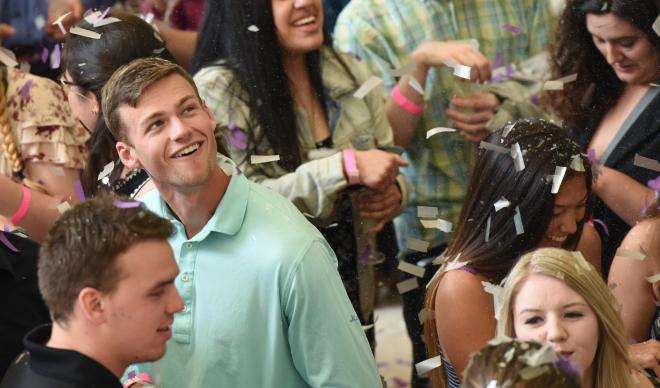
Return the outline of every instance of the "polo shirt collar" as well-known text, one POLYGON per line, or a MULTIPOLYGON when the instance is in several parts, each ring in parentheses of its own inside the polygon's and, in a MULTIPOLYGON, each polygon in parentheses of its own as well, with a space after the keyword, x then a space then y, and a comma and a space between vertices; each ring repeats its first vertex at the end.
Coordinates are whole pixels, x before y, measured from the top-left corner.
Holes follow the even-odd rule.
POLYGON ((102 365, 93 359, 73 350, 57 349, 44 346, 51 336, 52 325, 48 324, 37 327, 27 334, 23 341, 29 356, 29 366, 37 374, 55 379, 69 382, 79 386, 103 388, 122 388, 119 379, 102 365))

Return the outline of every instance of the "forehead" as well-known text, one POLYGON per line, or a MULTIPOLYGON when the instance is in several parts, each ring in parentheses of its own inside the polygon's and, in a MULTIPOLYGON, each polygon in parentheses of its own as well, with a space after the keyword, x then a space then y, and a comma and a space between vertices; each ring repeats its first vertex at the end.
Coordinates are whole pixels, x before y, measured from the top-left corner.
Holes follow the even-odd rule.
POLYGON ((129 247, 126 251, 119 255, 117 262, 125 284, 139 284, 146 287, 152 283, 161 281, 169 276, 176 273, 178 269, 175 261, 172 249, 166 240, 158 240, 154 239, 137 243, 129 247))
POLYGON ((586 176, 583 174, 577 174, 568 179, 563 181, 560 187, 560 189, 555 198, 555 205, 559 206, 576 205, 580 203, 585 199, 587 195, 586 176))
POLYGON ((641 34, 641 31, 636 28, 633 24, 611 13, 610 13, 600 15, 594 14, 587 14, 586 19, 586 25, 589 32, 593 35, 606 39, 613 39, 626 36, 641 34))
POLYGON ((557 278, 540 274, 531 274, 522 282, 516 295, 514 301, 515 310, 530 308, 550 308, 563 305, 569 303, 587 303, 581 295, 557 278))

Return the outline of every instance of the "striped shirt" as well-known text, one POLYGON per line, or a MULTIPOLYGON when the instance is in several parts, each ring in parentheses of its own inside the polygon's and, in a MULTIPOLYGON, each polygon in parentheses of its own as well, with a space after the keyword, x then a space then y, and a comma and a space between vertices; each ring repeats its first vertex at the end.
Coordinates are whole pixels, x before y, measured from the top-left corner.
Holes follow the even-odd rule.
MULTIPOLYGON (((365 62, 373 72, 383 78, 387 89, 391 90, 397 81, 388 74, 388 69, 405 67, 410 61, 410 54, 422 43, 430 40, 445 41, 475 39, 481 44, 479 50, 492 62, 517 63, 546 49, 553 21, 547 0, 496 1, 492 0, 352 0, 340 14, 335 30, 335 44, 340 50, 352 53, 365 62)), ((451 68, 430 69, 425 86, 426 108, 406 153, 411 166, 403 171, 415 187, 407 210, 395 220, 401 249, 407 238, 417 238, 430 242, 432 247, 447 242, 450 237, 435 229, 423 229, 416 215, 416 206, 434 206, 439 208, 441 218, 457 223, 463 199, 466 194, 474 145, 465 141, 459 133, 445 133, 426 140, 426 130, 436 127, 452 127, 451 123, 445 112, 455 88, 451 68)))

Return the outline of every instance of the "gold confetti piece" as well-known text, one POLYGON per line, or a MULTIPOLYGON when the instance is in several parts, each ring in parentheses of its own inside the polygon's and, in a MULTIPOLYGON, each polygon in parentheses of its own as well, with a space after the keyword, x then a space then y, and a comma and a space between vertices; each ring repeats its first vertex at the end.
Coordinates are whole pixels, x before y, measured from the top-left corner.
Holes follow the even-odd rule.
POLYGON ((470 80, 471 78, 471 67, 463 65, 456 65, 454 68, 453 75, 463 79, 470 80))
POLYGON ((502 209, 505 208, 509 207, 511 204, 505 197, 502 197, 494 204, 495 212, 497 212, 502 209))
POLYGON ((553 176, 553 182, 551 190, 552 195, 553 194, 557 194, 559 190, 567 169, 566 167, 556 166, 555 169, 555 173, 553 176))
POLYGON ((577 154, 572 156, 571 164, 570 166, 572 170, 580 172, 585 172, 585 169, 583 161, 581 155, 577 154))
POLYGON ((261 30, 255 25, 250 25, 248 28, 249 31, 252 32, 258 32, 261 30))
POLYGON ((517 172, 519 172, 525 169, 525 165, 521 148, 519 144, 520 143, 515 143, 512 147, 510 153, 510 154, 513 159, 514 163, 514 167, 517 172))
POLYGON ((451 222, 441 219, 428 220, 426 219, 420 219, 420 221, 425 228, 430 229, 438 229, 446 233, 450 233, 453 229, 453 225, 451 222))
POLYGON ((280 156, 278 155, 251 155, 251 156, 250 160, 251 164, 259 164, 264 163, 275 162, 280 160, 280 156))
POLYGON ((635 154, 634 160, 634 164, 635 166, 644 168, 658 172, 660 172, 660 163, 656 160, 650 158, 644 157, 638 154, 635 154))
POLYGON ((97 21, 93 23, 93 25, 95 28, 100 27, 119 22, 121 21, 120 19, 113 17, 108 17, 97 21))
POLYGON ((439 211, 437 207, 419 206, 417 206, 417 217, 420 218, 437 218, 439 214, 439 211))
POLYGON ((516 232, 516 235, 520 235, 524 233, 524 229, 521 217, 521 214, 518 206, 516 206, 515 213, 513 219, 516 232))
POLYGON ((383 82, 381 78, 372 76, 363 83, 353 95, 355 97, 361 99, 363 98, 375 88, 383 82))
POLYGON ((408 263, 404 261, 399 261, 398 269, 402 271, 413 275, 421 278, 424 276, 426 269, 410 263, 408 263))
POLYGON ((419 286, 418 282, 416 277, 414 277, 398 283, 397 284, 397 288, 399 293, 402 294, 418 288, 419 286))
POLYGON ((65 201, 56 206, 56 209, 60 212, 58 213, 62 214, 68 210, 71 209, 71 205, 67 202, 65 201))
POLYGON ((437 368, 441 366, 442 362, 441 360, 441 356, 438 356, 425 360, 419 363, 415 364, 415 366, 418 376, 422 377, 427 376, 430 371, 437 368))
POLYGON ((414 238, 407 238, 405 244, 407 248, 411 250, 425 253, 428 252, 429 242, 414 238))
POLYGON ((10 68, 17 67, 18 65, 15 54, 9 50, 2 47, 0 47, 0 61, 8 67, 10 68))
POLYGON ((428 139, 433 136, 439 133, 457 132, 456 131, 456 129, 444 127, 437 127, 431 129, 427 131, 426 135, 426 139, 428 139))
POLYGON ((510 149, 490 143, 484 141, 480 141, 479 148, 493 151, 500 153, 508 154, 510 153, 510 149))
POLYGON ((409 86, 411 86, 416 92, 422 96, 425 94, 424 89, 420 84, 416 78, 412 77, 411 76, 408 82, 409 86))
POLYGON ((93 39, 100 39, 101 35, 99 33, 92 31, 76 26, 73 26, 69 31, 72 35, 73 34, 93 39))
POLYGON ((526 367, 519 372, 519 375, 525 380, 531 380, 548 372, 549 371, 549 367, 548 365, 544 365, 542 366, 526 367))
POLYGON ((412 62, 401 68, 393 69, 389 69, 388 72, 392 77, 401 77, 405 75, 414 70, 415 70, 416 66, 415 63, 412 62))
POLYGON ((621 256, 639 260, 641 261, 646 259, 646 254, 642 252, 631 250, 620 248, 616 250, 616 256, 621 256))

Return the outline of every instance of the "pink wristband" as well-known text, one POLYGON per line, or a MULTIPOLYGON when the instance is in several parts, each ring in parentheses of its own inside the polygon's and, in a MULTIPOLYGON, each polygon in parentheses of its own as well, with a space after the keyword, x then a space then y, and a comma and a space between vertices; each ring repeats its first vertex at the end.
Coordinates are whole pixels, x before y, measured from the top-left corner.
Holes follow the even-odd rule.
POLYGON ((11 223, 15 225, 19 223, 23 218, 26 214, 31 201, 31 192, 26 186, 22 185, 22 191, 23 195, 21 203, 17 211, 10 219, 11 223))
POLYGON ((411 101, 405 96, 401 93, 397 84, 392 90, 391 96, 397 104, 410 113, 416 116, 422 115, 423 111, 423 107, 416 104, 411 101))

